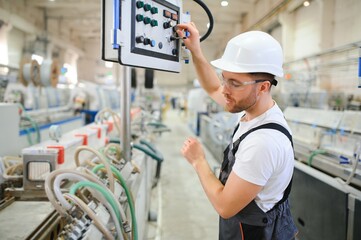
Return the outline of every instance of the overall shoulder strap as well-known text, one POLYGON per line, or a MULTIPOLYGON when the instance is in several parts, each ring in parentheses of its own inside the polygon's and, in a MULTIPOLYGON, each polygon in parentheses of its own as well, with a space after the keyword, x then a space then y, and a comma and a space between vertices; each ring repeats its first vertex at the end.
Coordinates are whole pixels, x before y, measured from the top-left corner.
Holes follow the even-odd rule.
MULTIPOLYGON (((287 136, 291 143, 291 144, 293 148, 293 142, 291 134, 290 134, 286 128, 279 124, 275 123, 266 123, 268 124, 264 124, 251 129, 242 135, 241 135, 239 139, 233 143, 233 150, 232 150, 234 154, 237 152, 240 142, 251 133, 257 130, 262 129, 272 129, 277 130, 281 132, 287 136)), ((237 125, 237 130, 239 125, 237 125)))
MULTIPOLYGON (((293 149, 293 142, 292 137, 288 130, 284 127, 282 125, 275 123, 267 123, 251 129, 242 135, 241 136, 236 142, 234 142, 232 151, 234 155, 237 152, 240 142, 247 136, 251 133, 257 130, 262 129, 272 129, 277 130, 281 132, 286 135, 290 141, 293 149)), ((278 202, 276 204, 270 211, 272 210, 281 204, 285 201, 286 201, 290 193, 292 185, 292 178, 291 180, 286 188, 282 199, 278 202)))

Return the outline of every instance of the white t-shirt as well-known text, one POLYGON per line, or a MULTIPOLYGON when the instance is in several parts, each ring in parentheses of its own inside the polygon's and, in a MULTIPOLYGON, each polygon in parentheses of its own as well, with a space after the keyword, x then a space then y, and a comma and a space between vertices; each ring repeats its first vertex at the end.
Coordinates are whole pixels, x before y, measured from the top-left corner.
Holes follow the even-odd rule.
MULTIPOLYGON (((232 170, 237 176, 247 181, 263 187, 255 199, 256 204, 265 212, 269 210, 283 197, 283 193, 292 177, 294 166, 294 155, 291 143, 285 134, 277 130, 271 129, 260 129, 249 134, 240 144, 238 150, 235 155, 236 160, 232 170)), ((286 128, 292 134, 289 128, 281 110, 276 103, 273 107, 258 117, 247 122, 240 122, 240 125, 233 138, 234 143, 240 136, 252 128, 271 122, 279 124, 286 128)))

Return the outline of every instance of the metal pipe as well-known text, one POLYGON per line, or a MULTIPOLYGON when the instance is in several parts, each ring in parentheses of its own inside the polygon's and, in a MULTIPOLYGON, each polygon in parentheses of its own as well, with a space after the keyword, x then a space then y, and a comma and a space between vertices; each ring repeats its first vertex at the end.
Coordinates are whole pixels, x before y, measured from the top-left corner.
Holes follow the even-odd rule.
POLYGON ((298 62, 303 61, 306 59, 311 59, 319 57, 322 57, 329 54, 336 54, 343 53, 343 52, 356 50, 357 48, 361 46, 361 41, 355 41, 357 42, 350 43, 340 46, 329 49, 326 50, 315 54, 310 55, 297 59, 284 63, 285 67, 286 66, 290 64, 298 62))
POLYGON ((264 16, 255 23, 251 25, 253 26, 248 27, 246 31, 250 31, 256 29, 265 22, 282 11, 284 10, 284 8, 293 0, 285 0, 280 3, 274 8, 264 16))
MULTIPOLYGON (((359 48, 359 54, 358 69, 358 75, 359 83, 358 88, 361 88, 361 45, 359 48)), ((358 161, 358 160, 359 159, 355 160, 358 161)))
POLYGON ((127 66, 123 66, 123 81, 121 81, 120 96, 121 119, 121 147, 123 152, 123 156, 126 161, 130 161, 131 159, 131 151, 130 144, 131 140, 130 125, 130 99, 131 83, 130 85, 131 77, 131 68, 127 66))

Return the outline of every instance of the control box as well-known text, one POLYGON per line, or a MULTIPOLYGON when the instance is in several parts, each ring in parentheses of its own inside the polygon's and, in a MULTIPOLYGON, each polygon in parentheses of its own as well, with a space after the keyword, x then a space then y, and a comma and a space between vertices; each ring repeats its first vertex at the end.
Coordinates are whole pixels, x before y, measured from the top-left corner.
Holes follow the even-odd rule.
POLYGON ((175 27, 178 23, 191 21, 189 14, 182 14, 182 0, 102 0, 102 59, 106 61, 118 62, 123 65, 175 72, 179 72, 181 68, 180 56, 181 50, 181 45, 175 27))

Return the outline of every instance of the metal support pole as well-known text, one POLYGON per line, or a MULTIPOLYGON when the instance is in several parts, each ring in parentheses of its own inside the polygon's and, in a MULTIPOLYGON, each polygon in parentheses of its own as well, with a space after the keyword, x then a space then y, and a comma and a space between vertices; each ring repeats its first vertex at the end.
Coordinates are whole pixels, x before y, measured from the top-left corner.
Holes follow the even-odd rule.
POLYGON ((358 87, 361 88, 361 47, 359 47, 358 52, 358 87))
POLYGON ((121 86, 120 94, 120 98, 121 120, 121 147, 123 152, 123 156, 126 161, 130 161, 131 159, 131 148, 130 143, 131 143, 130 120, 130 102, 131 80, 131 68, 124 65, 123 70, 123 80, 120 85, 121 86))

